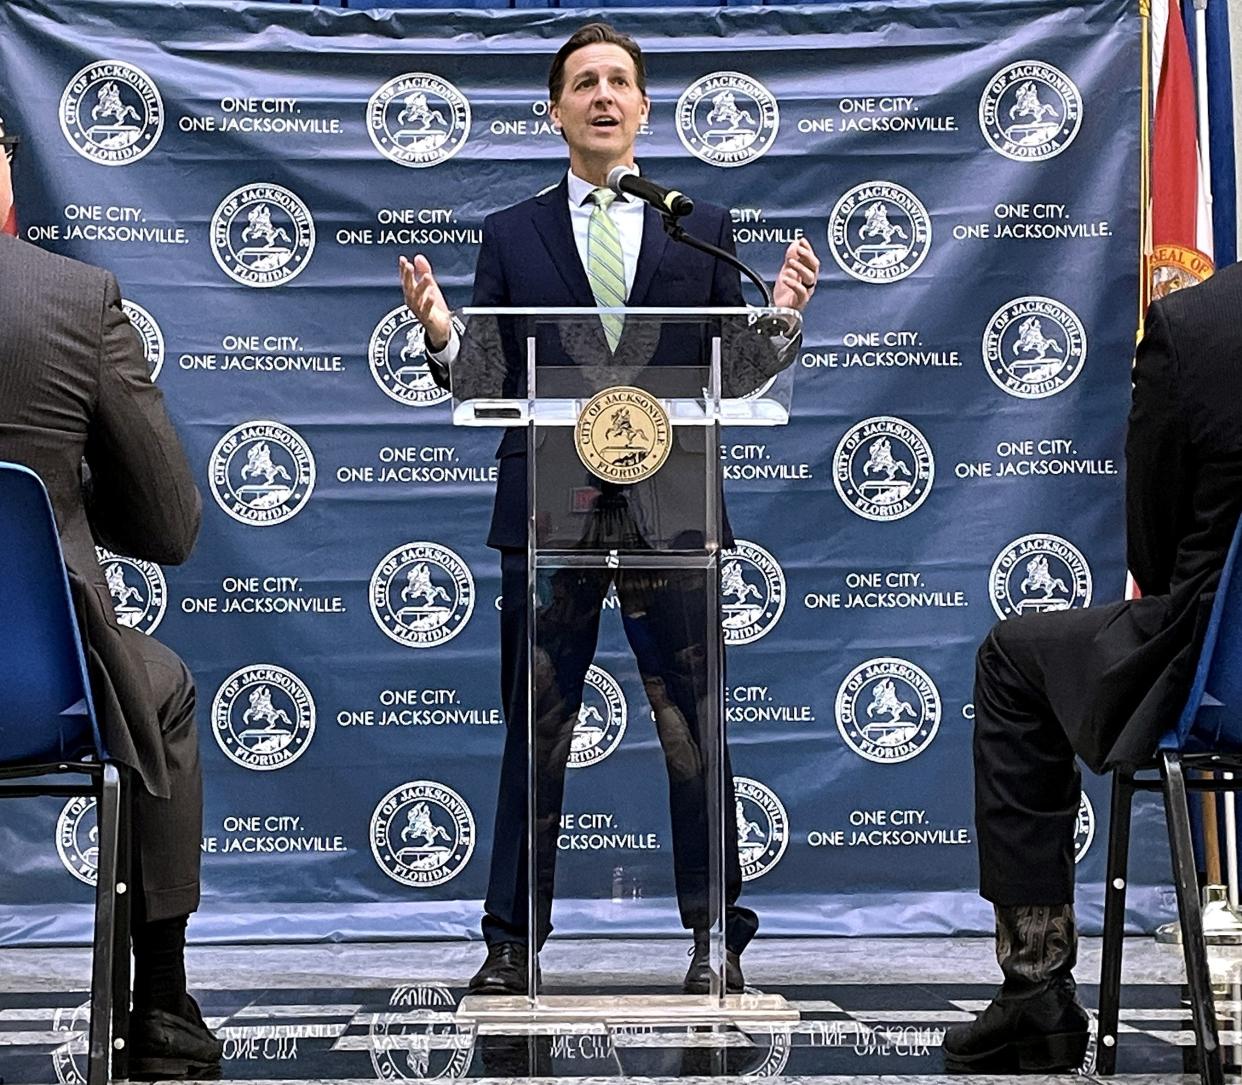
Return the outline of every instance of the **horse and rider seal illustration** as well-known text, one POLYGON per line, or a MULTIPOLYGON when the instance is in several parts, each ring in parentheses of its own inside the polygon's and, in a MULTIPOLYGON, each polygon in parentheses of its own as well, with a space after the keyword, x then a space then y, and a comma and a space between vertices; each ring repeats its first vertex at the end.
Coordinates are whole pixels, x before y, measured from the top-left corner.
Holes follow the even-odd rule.
POLYGON ((143 120, 136 109, 122 100, 120 89, 115 81, 109 80, 99 87, 95 102, 90 109, 91 124, 85 128, 86 135, 92 142, 101 147, 111 149, 123 148, 131 145, 141 136, 143 120))
POLYGON ((241 478, 259 480, 234 487, 237 499, 254 508, 264 509, 275 507, 288 499, 293 492, 292 478, 286 467, 273 461, 269 444, 266 440, 258 440, 246 450, 246 462, 240 469, 241 478))
POLYGON ((447 621, 453 610, 453 599, 445 589, 432 581, 431 565, 425 561, 417 561, 406 573, 405 582, 399 593, 403 605, 395 609, 396 616, 403 625, 418 630, 427 630, 437 627, 447 621))
POLYGON ((247 224, 241 231, 242 247, 237 250, 237 258, 252 271, 267 271, 283 267, 294 255, 294 247, 287 231, 272 221, 270 204, 260 202, 249 210, 247 224))
POLYGON ((878 681, 872 692, 872 700, 865 711, 869 721, 860 728, 863 734, 874 743, 883 746, 897 746, 907 741, 917 732, 920 722, 920 714, 911 704, 898 696, 893 678, 885 677, 878 681), (909 720, 902 718, 908 714, 913 718, 909 720))
POLYGON ((858 491, 874 504, 881 505, 893 504, 904 499, 914 486, 911 470, 905 462, 895 456, 889 438, 885 436, 873 441, 869 449, 869 455, 862 468, 864 479, 858 486, 858 491), (872 474, 883 476, 875 479, 869 478, 872 474))
POLYGON ((453 851, 453 842, 448 832, 433 821, 429 804, 423 800, 416 803, 407 815, 406 825, 401 829, 399 836, 403 845, 394 850, 394 856, 401 862, 414 869, 425 869, 441 865, 453 851), (404 845, 409 840, 416 841, 411 845, 404 845))
POLYGON ((1028 80, 1019 86, 1016 93, 1017 99, 1007 112, 1011 123, 1004 131, 1006 138, 1019 145, 1041 144, 1055 138, 1061 127, 1061 119, 1056 108, 1051 104, 1040 101, 1037 83, 1028 80))

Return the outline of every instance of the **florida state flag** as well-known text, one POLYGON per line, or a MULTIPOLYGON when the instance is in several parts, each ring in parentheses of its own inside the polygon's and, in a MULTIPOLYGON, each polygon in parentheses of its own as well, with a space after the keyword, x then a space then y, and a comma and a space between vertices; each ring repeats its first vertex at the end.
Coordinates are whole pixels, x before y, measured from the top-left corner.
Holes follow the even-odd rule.
POLYGON ((1179 0, 1154 0, 1151 14, 1153 63, 1157 88, 1152 149, 1151 255, 1149 262, 1150 297, 1154 300, 1174 290, 1202 281, 1213 272, 1212 226, 1203 169, 1205 165, 1197 141, 1195 86, 1179 0))

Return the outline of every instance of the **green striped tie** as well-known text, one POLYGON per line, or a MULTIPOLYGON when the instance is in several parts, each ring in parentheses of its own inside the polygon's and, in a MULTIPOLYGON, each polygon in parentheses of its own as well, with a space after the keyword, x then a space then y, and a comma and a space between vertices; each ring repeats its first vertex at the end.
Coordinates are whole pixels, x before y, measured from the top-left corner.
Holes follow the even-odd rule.
MULTIPOLYGON (((588 251, 587 272, 596 302, 601 307, 624 307, 626 294, 624 261, 619 231, 607 210, 617 194, 607 188, 595 188, 589 197, 595 204, 588 223, 588 251)), ((610 350, 615 350, 621 336, 623 321, 622 316, 603 316, 601 319, 610 350)))

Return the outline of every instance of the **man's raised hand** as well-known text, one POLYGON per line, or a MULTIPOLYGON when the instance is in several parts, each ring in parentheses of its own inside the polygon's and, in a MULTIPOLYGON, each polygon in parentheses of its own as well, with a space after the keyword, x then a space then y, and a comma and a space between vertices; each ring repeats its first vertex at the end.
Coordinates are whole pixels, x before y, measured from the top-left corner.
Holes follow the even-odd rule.
POLYGON ((447 346, 451 333, 451 314, 433 274, 429 261, 423 254, 417 254, 412 262, 402 255, 399 259, 399 270, 404 298, 407 305, 425 329, 425 344, 429 352, 439 352, 447 346))

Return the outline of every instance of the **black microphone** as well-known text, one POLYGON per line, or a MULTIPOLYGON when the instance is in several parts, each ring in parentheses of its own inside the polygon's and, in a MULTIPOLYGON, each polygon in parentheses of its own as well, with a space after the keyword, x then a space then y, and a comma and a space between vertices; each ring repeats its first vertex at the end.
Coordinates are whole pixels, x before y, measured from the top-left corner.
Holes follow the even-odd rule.
POLYGON ((625 193, 649 203, 662 213, 673 218, 679 218, 690 214, 693 210, 694 205, 692 200, 679 191, 668 189, 640 176, 633 166, 619 165, 608 171, 607 184, 610 189, 619 194, 625 193))

